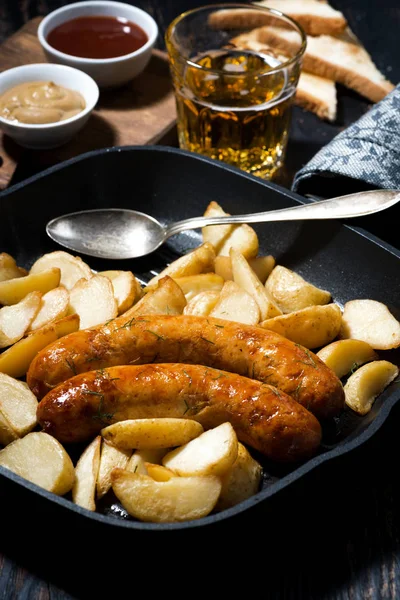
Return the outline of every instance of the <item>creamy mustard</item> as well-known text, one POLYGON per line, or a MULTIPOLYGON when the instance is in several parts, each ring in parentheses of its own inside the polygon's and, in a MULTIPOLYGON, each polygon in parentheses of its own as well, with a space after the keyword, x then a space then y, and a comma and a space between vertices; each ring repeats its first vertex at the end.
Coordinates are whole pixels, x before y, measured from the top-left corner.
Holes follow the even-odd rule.
POLYGON ((20 84, 8 90, 0 96, 0 116, 11 121, 30 124, 49 124, 67 119, 79 113, 85 108, 86 104, 83 97, 80 93, 47 81, 35 81, 20 84))

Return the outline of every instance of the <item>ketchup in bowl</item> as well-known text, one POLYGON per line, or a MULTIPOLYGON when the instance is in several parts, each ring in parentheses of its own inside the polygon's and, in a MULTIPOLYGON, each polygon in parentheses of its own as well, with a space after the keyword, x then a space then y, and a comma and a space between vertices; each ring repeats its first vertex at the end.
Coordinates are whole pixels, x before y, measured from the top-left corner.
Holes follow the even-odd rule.
POLYGON ((47 42, 55 49, 66 54, 82 58, 99 59, 115 58, 129 54, 139 49, 148 41, 148 37, 141 27, 130 21, 121 17, 91 15, 74 18, 55 27, 47 36, 47 42))

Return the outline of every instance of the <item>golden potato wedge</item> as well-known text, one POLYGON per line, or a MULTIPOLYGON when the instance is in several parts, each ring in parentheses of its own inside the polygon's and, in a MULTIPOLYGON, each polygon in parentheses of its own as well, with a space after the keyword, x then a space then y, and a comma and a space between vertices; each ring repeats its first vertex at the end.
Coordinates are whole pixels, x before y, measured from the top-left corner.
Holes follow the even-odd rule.
POLYGON ((214 317, 239 322, 252 325, 259 323, 260 319, 260 309, 254 297, 233 281, 228 280, 225 283, 219 295, 219 298, 215 306, 208 315, 214 317))
POLYGON ((57 268, 51 268, 38 273, 32 274, 0 282, 0 304, 6 305, 10 305, 18 303, 30 293, 36 291, 45 293, 60 285, 60 270, 57 268))
POLYGON ((247 259, 253 258, 257 256, 259 249, 259 242, 257 234, 253 228, 246 224, 236 225, 233 230, 222 244, 218 252, 218 255, 224 255, 229 256, 231 248, 235 248, 239 252, 247 259))
POLYGON ((115 298, 117 302, 118 311, 118 315, 122 314, 132 307, 143 295, 141 284, 131 271, 112 270, 98 272, 98 274, 109 278, 112 284, 115 298))
POLYGON ((5 306, 0 309, 0 348, 4 348, 11 345, 21 339, 24 335, 40 309, 42 294, 36 291, 28 294, 19 302, 10 306, 5 306))
POLYGON ((112 473, 112 487, 115 494, 130 515, 142 521, 159 523, 172 522, 179 522, 201 518, 208 515, 213 509, 217 501, 221 488, 221 483, 219 478, 215 476, 174 477, 164 482, 155 481, 149 476, 134 473, 121 469, 114 469, 112 473))
POLYGON ((224 282, 221 276, 212 273, 193 275, 184 277, 174 278, 174 280, 181 288, 185 296, 187 303, 197 295, 202 292, 209 291, 214 291, 218 292, 222 290, 224 282))
POLYGON ((38 312, 28 328, 28 331, 32 331, 44 326, 52 321, 60 319, 67 316, 69 305, 69 292, 64 286, 59 286, 42 295, 40 307, 38 312))
MULTIPOLYGON (((16 437, 22 437, 34 429, 37 424, 36 411, 37 411, 38 401, 36 397, 25 383, 0 372, 0 413, 7 426, 12 430, 16 437)), ((6 445, 8 442, 2 439, 0 434, 0 443, 6 445)))
POLYGON ((72 489, 72 500, 75 504, 92 511, 96 511, 96 505, 95 501, 96 493, 96 486, 100 463, 101 444, 102 440, 101 436, 97 436, 85 449, 79 458, 75 468, 75 480, 72 489))
POLYGON ((167 453, 162 460, 162 465, 182 476, 209 475, 222 475, 230 469, 237 457, 238 449, 238 441, 236 433, 232 426, 228 421, 218 426, 208 430, 203 433, 189 442, 167 453))
POLYGON ((132 453, 131 451, 123 450, 112 445, 105 440, 103 440, 101 446, 100 461, 96 484, 96 495, 99 500, 103 496, 108 492, 111 487, 111 472, 115 467, 125 468, 132 453))
POLYGON ((118 315, 117 302, 115 298, 112 283, 108 278, 100 275, 94 275, 89 279, 80 279, 69 292, 69 314, 78 314, 80 319, 80 329, 85 329, 110 321, 118 315))
POLYGON ((204 430, 201 424, 193 420, 176 418, 146 418, 142 419, 132 419, 117 422, 102 429, 101 434, 105 440, 118 447, 124 449, 145 449, 168 448, 182 445, 202 434, 204 430))
POLYGON ((317 356, 331 368, 340 379, 349 373, 354 369, 368 362, 378 359, 378 355, 369 344, 363 341, 354 339, 345 339, 332 342, 317 352, 317 356))
POLYGON ((24 276, 28 274, 27 270, 21 267, 17 266, 15 259, 10 255, 4 252, 0 253, 0 282, 24 276))
POLYGON ((79 279, 89 279, 92 277, 93 273, 90 267, 79 257, 64 251, 54 251, 43 255, 35 261, 30 270, 30 274, 37 274, 52 268, 58 268, 61 274, 59 283, 65 287, 68 290, 72 289, 79 279))
POLYGON ((387 386, 399 375, 399 368, 394 364, 385 360, 378 360, 363 365, 349 377, 344 387, 346 405, 362 416, 370 411, 377 396, 382 393, 387 386))
POLYGON ((400 347, 400 322, 394 317, 385 304, 371 299, 356 299, 348 302, 344 305, 342 320, 342 324, 339 336, 342 339, 350 338, 365 341, 375 350, 387 350, 400 347))
POLYGON ((336 303, 331 303, 326 305, 316 305, 266 320, 260 323, 261 326, 271 330, 309 349, 319 348, 328 344, 334 340, 339 333, 341 325, 342 315, 340 307, 336 303))
POLYGON ((168 451, 168 449, 162 448, 156 449, 153 448, 149 449, 145 449, 137 450, 133 453, 126 466, 125 469, 129 471, 147 475, 148 474, 146 465, 149 463, 156 464, 160 464, 163 457, 168 451))
POLYGON ((27 480, 57 495, 63 496, 70 491, 74 483, 75 475, 74 467, 70 457, 62 445, 52 436, 44 432, 30 432, 25 437, 17 439, 0 451, 0 465, 12 471, 27 480))
POLYGON ((215 507, 215 511, 221 511, 236 505, 257 493, 260 488, 262 473, 262 468, 260 463, 252 457, 250 453, 244 445, 239 442, 238 447, 238 454, 236 459, 231 468, 221 477, 222 487, 221 492, 215 507))
POLYGON ((6 446, 13 441, 20 438, 13 430, 10 425, 0 411, 0 445, 6 446))
POLYGON ((173 477, 178 476, 173 471, 161 465, 147 462, 145 464, 147 470, 147 474, 153 479, 160 482, 167 481, 173 477))
MULTIPOLYGON (((271 255, 266 255, 264 256, 258 256, 246 259, 248 261, 249 265, 263 285, 275 265, 275 258, 271 255)), ((215 273, 221 276, 225 280, 233 280, 233 276, 231 260, 229 256, 225 256, 217 255, 215 259, 214 266, 215 273)))
MULTIPOLYGON (((218 253, 220 248, 229 235, 233 231, 234 225, 230 224, 225 225, 220 225, 203 227, 201 231, 202 233, 203 242, 212 244, 215 249, 216 253, 218 253)), ((213 217, 226 216, 228 215, 217 202, 211 200, 204 213, 204 217, 213 217)))
POLYGON ((180 286, 169 276, 165 276, 159 280, 157 285, 153 290, 147 293, 130 309, 124 313, 128 318, 146 314, 162 314, 179 315, 183 313, 183 310, 187 303, 185 296, 180 286))
POLYGON ((211 243, 204 243, 187 254, 180 257, 174 261, 149 281, 145 289, 150 288, 163 277, 167 275, 172 278, 183 277, 190 275, 196 275, 202 273, 212 272, 214 268, 215 250, 211 243))
POLYGON ((267 290, 258 278, 241 252, 238 252, 235 248, 231 248, 230 252, 230 256, 232 267, 233 277, 233 281, 252 296, 258 304, 260 312, 260 320, 271 318, 282 314, 280 310, 269 296, 267 290))
POLYGON ((183 314, 187 315, 204 316, 208 316, 215 306, 220 296, 220 292, 215 290, 209 290, 207 291, 201 292, 193 297, 187 304, 183 310, 183 314))
POLYGON ((16 378, 23 377, 26 373, 32 360, 37 353, 47 345, 61 337, 79 329, 79 315, 71 315, 53 322, 28 334, 28 336, 20 340, 0 354, 0 371, 16 378))
POLYGON ((319 288, 308 282, 296 272, 281 265, 276 265, 266 280, 265 287, 268 292, 283 313, 290 313, 311 306, 328 304, 331 300, 331 296, 330 292, 319 288))

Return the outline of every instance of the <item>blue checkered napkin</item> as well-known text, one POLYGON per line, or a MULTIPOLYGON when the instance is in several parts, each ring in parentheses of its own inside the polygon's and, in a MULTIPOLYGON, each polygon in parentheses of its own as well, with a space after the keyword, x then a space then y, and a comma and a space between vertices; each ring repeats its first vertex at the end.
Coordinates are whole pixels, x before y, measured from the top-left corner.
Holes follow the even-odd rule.
MULTIPOLYGON (((364 189, 369 187, 374 188, 400 189, 400 84, 381 101, 373 106, 370 111, 353 124, 339 134, 323 148, 302 168, 297 172, 292 185, 292 190, 305 195, 316 192, 323 197, 331 197, 338 194, 338 186, 350 183, 358 185, 364 189)), ((347 192, 343 185, 343 195, 347 192)))

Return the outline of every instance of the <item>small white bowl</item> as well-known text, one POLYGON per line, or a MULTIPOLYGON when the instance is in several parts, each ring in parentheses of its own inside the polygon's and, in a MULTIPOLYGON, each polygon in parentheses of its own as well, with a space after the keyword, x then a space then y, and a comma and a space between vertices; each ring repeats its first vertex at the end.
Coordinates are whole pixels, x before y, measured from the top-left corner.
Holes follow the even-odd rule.
POLYGON ((148 63, 158 35, 158 27, 154 19, 146 12, 134 6, 123 3, 106 0, 90 0, 70 4, 55 10, 47 15, 40 23, 38 29, 38 39, 49 61, 66 65, 80 69, 92 77, 101 88, 108 88, 122 85, 131 80, 144 70, 148 63), (122 17, 141 27, 148 37, 148 41, 139 49, 131 53, 116 58, 98 59, 76 57, 57 50, 47 42, 47 35, 56 27, 76 17, 91 16, 105 16, 122 17))
POLYGON ((0 129, 22 146, 33 149, 47 149, 57 147, 67 142, 85 125, 93 110, 99 98, 99 89, 95 81, 84 72, 67 66, 45 63, 37 63, 11 68, 0 73, 0 95, 13 87, 23 83, 35 81, 51 81, 56 84, 81 93, 87 106, 80 112, 71 118, 48 124, 29 124, 16 122, 0 117, 0 129))

